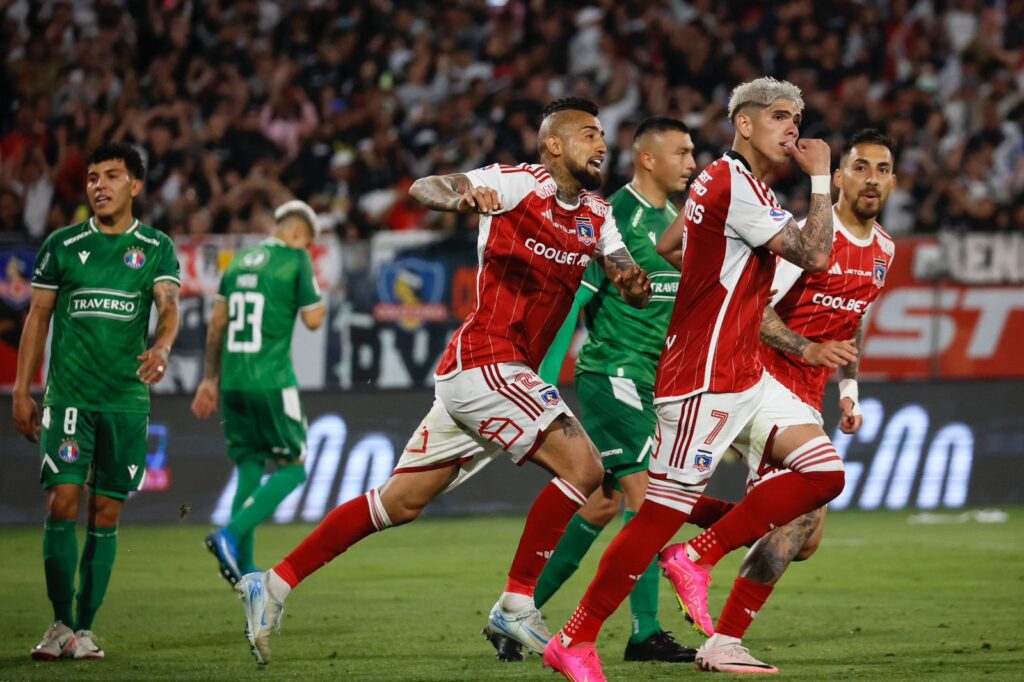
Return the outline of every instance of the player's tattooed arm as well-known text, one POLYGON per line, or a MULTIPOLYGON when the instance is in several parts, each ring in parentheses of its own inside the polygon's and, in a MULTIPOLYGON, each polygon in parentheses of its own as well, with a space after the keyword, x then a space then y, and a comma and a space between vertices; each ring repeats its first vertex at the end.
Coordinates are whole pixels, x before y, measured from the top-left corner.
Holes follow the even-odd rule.
POLYGON ((153 300, 158 314, 154 345, 137 357, 141 364, 136 374, 143 383, 154 384, 158 382, 164 377, 170 352, 179 330, 179 285, 169 281, 158 281, 153 288, 153 300))
POLYGON ((409 190, 410 195, 424 206, 433 210, 466 213, 491 213, 502 209, 503 205, 496 190, 486 187, 473 187, 468 177, 460 173, 440 176, 438 175, 422 178, 414 182, 409 190))
POLYGON ((863 335, 863 318, 860 322, 853 342, 858 352, 856 357, 845 365, 840 367, 839 372, 839 376, 840 380, 845 379, 852 379, 856 380, 859 372, 859 353, 862 347, 863 335))
POLYGON ((813 342, 788 327, 772 306, 765 307, 760 334, 762 342, 771 347, 793 356, 800 357, 813 366, 843 367, 857 360, 857 350, 852 341, 840 341, 832 340, 820 342, 813 342))
POLYGON ((827 268, 831 252, 833 237, 833 221, 830 195, 812 193, 811 198, 810 212, 802 230, 794 220, 790 220, 785 227, 768 242, 769 249, 789 261, 810 272, 821 272, 827 268))
POLYGON ((787 524, 773 530, 754 545, 744 560, 740 570, 740 576, 767 585, 776 584, 792 561, 808 557, 816 547, 809 548, 801 556, 801 551, 813 536, 824 518, 824 508, 820 508, 801 516, 787 524))
POLYGON ((652 293, 651 281, 647 273, 637 265, 628 250, 624 247, 599 258, 606 275, 616 286, 627 303, 632 307, 639 309, 644 309, 650 300, 652 293))
POLYGON ((219 398, 219 387, 222 364, 223 340, 228 321, 228 315, 226 301, 221 298, 216 301, 209 321, 205 348, 204 375, 197 389, 191 408, 194 414, 201 419, 205 419, 209 417, 216 411, 219 398))

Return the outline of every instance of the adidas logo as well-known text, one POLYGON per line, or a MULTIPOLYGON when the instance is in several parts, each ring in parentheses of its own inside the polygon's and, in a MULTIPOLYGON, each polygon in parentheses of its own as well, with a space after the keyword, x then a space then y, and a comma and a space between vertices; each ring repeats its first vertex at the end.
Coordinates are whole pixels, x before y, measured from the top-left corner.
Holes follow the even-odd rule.
POLYGON ((743 609, 752 620, 756 618, 758 614, 759 613, 748 608, 743 609))
POLYGON ((641 578, 643 574, 634 575, 632 574, 628 574, 628 578, 632 581, 634 582, 638 582, 641 578))
POLYGON ((836 262, 829 268, 828 273, 831 275, 842 275, 843 273, 842 267, 836 262))
POLYGON ((536 555, 541 557, 545 559, 550 559, 553 553, 553 550, 547 550, 545 551, 538 551, 537 550, 536 555))
POLYGON ((552 211, 549 209, 546 210, 542 212, 542 217, 550 221, 553 221, 553 218, 552 211))
POLYGON ((89 251, 83 251, 77 252, 82 264, 85 264, 87 260, 91 254, 89 251))

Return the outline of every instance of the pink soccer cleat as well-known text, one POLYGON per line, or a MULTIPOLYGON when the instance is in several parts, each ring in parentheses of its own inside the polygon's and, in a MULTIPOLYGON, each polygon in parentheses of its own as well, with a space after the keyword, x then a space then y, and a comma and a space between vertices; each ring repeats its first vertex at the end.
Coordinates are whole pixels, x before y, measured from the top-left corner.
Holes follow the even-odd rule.
POLYGON ((681 608, 688 619, 692 621, 694 629, 708 637, 714 635, 714 624, 708 612, 707 594, 711 581, 711 573, 688 558, 685 544, 675 544, 662 549, 658 562, 663 574, 671 582, 681 608))
POLYGON ((594 645, 589 645, 574 647, 567 647, 563 645, 561 639, 563 635, 559 632, 549 640, 544 650, 543 659, 544 665, 560 673, 566 678, 574 682, 608 682, 603 673, 600 660, 594 645))

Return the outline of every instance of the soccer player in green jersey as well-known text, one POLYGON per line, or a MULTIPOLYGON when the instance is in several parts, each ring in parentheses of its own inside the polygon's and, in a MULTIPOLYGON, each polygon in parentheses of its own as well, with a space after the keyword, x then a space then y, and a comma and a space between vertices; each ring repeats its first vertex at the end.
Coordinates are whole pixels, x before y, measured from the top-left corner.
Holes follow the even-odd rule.
POLYGON ((229 455, 237 468, 237 484, 229 525, 206 536, 205 544, 218 560, 222 576, 233 586, 244 574, 257 571, 253 557, 254 531, 292 491, 305 481, 306 421, 301 405, 291 359, 291 340, 297 314, 308 329, 315 330, 324 322, 325 310, 315 278, 312 260, 307 249, 320 232, 316 213, 302 201, 292 200, 275 210, 276 229, 271 237, 236 254, 223 275, 208 330, 204 374, 191 407, 197 418, 206 419, 216 410, 219 394, 229 455), (267 459, 276 462, 276 472, 261 486, 267 459))
POLYGON ((145 475, 148 444, 149 386, 163 379, 172 345, 178 333, 179 266, 171 240, 163 233, 138 221, 132 214, 133 199, 143 190, 144 166, 139 153, 128 144, 104 144, 88 157, 86 191, 93 215, 88 221, 54 231, 45 241, 36 258, 30 307, 20 344, 12 407, 17 430, 33 442, 40 442, 41 480, 48 499, 43 541, 44 572, 55 621, 31 654, 36 661, 67 657, 86 660, 104 658, 90 629, 109 585, 116 552, 118 519, 129 493, 141 489, 145 475), (54 321, 48 372, 41 419, 29 387, 41 362, 52 316, 54 321), (80 562, 75 528, 85 482, 91 486, 86 513, 88 530, 80 562), (158 316, 153 346, 146 348, 152 304, 156 305, 158 316), (78 565, 77 613, 71 614, 78 565))
MULTIPOLYGON (((645 497, 648 458, 654 444, 657 419, 652 405, 656 372, 676 294, 680 274, 656 252, 655 244, 678 213, 667 195, 683 190, 695 168, 692 141, 686 124, 670 117, 651 117, 638 124, 633 141, 634 176, 631 182, 608 197, 624 241, 639 266, 649 273, 654 293, 648 308, 640 310, 629 307, 601 270, 592 265, 586 270, 573 307, 540 368, 540 376, 547 382, 556 383, 562 362, 570 344, 581 308, 589 334, 576 363, 576 386, 583 408, 582 423, 600 452, 606 480, 571 521, 538 581, 534 599, 539 609, 572 574, 602 529, 614 518, 625 495, 625 518, 628 523, 645 497)), ((661 628, 657 618, 658 584, 657 568, 653 563, 632 592, 633 630, 625 651, 625 660, 682 662, 694 660, 695 649, 683 647, 661 628)), ((492 635, 491 640, 503 660, 522 660, 517 642, 492 635)))

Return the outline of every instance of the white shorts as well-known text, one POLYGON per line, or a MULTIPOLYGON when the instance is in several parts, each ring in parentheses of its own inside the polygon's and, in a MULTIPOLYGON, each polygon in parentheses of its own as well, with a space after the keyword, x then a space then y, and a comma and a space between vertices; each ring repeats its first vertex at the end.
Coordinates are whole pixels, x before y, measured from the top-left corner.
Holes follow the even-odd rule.
POLYGON ((531 456, 541 444, 543 431, 560 415, 574 416, 555 387, 543 381, 532 369, 521 363, 501 363, 463 370, 438 380, 435 387, 435 402, 405 446, 394 473, 422 471, 455 465, 461 467, 458 476, 448 489, 456 487, 503 453, 510 453, 513 462, 521 464, 531 456))
MULTIPOLYGON (((776 466, 771 460, 770 455, 771 440, 782 430, 781 426, 774 432, 763 433, 763 430, 739 438, 730 446, 748 466, 748 472, 746 486, 747 493, 759 484, 768 479, 787 473, 791 470, 776 466)), ((816 424, 822 428, 824 423, 822 416, 815 408, 807 406, 816 424)))
POLYGON ((658 416, 657 449, 648 469, 653 479, 667 479, 692 486, 706 484, 725 453, 732 447, 741 453, 752 473, 757 472, 762 463, 762 456, 779 430, 790 426, 821 423, 813 410, 765 371, 757 385, 738 393, 700 393, 681 400, 655 405, 658 416))

